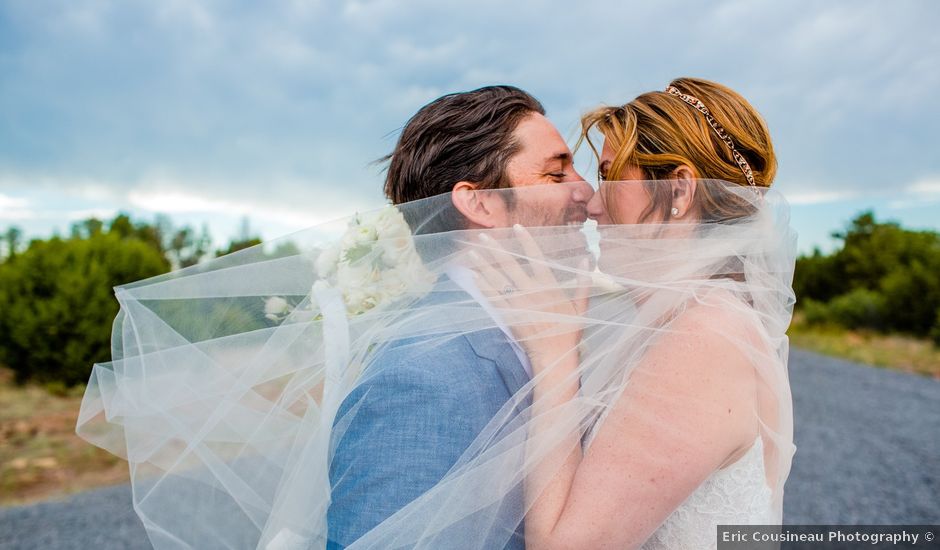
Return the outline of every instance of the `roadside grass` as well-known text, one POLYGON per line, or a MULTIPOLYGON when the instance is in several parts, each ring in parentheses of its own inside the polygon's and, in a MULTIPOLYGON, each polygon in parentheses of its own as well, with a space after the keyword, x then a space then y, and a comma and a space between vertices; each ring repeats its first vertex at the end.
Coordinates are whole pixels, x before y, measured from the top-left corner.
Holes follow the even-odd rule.
POLYGON ((0 506, 20 505, 42 500, 60 498, 84 489, 125 482, 129 479, 127 462, 80 439, 74 432, 84 387, 68 389, 54 386, 47 388, 35 385, 18 386, 13 381, 13 373, 8 369, 0 367, 0 506))
POLYGON ((828 355, 889 369, 918 374, 940 380, 940 349, 929 340, 896 334, 883 334, 871 331, 850 330, 836 326, 808 326, 798 311, 788 332, 792 346, 828 355))

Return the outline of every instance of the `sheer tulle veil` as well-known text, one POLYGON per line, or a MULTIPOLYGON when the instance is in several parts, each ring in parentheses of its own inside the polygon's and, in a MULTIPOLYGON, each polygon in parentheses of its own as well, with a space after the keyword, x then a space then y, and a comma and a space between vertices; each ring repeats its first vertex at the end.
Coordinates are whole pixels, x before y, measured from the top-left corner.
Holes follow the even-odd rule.
MULTIPOLYGON (((697 181, 737 206, 729 216, 626 225, 527 226, 540 254, 526 253, 512 229, 465 230, 449 195, 357 214, 191 267, 114 289, 121 308, 113 326, 111 362, 94 366, 79 416, 78 434, 129 461, 135 507, 155 548, 323 548, 328 535, 329 469, 335 446, 357 411, 355 405, 338 410, 354 389, 369 377, 389 346, 405 346, 416 354, 458 337, 498 326, 494 316, 449 276, 455 266, 475 270, 481 261, 479 232, 489 236, 525 268, 549 266, 559 286, 573 291, 588 284, 590 300, 584 315, 564 316, 538 310, 505 312, 517 322, 537 324, 547 331, 583 330, 578 352, 580 392, 560 410, 552 429, 531 435, 533 381, 526 382, 488 423, 440 482, 357 540, 339 541, 354 548, 501 548, 523 522, 529 498, 506 505, 523 488, 529 496, 541 490, 528 476, 555 447, 576 438, 588 453, 610 410, 630 384, 632 371, 665 333, 677 330, 672 322, 695 304, 709 304, 740 323, 717 322, 706 329, 747 357, 761 398, 749 404, 764 445, 764 458, 775 517, 781 518, 783 489, 794 452, 791 399, 787 374, 788 328, 794 301, 791 286, 796 247, 787 204, 777 191, 708 180, 697 181)), ((539 186, 491 191, 513 209, 538 208, 539 186)), ((689 435, 671 428, 664 418, 661 433, 680 442, 689 435)), ((621 182, 608 185, 657 185, 653 182, 621 182)))

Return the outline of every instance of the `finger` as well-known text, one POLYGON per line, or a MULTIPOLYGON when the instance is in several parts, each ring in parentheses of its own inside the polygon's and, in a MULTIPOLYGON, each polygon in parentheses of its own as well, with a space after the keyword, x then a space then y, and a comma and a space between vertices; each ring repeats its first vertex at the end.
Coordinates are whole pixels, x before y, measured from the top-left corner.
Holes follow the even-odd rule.
POLYGON ((527 230, 519 224, 514 224, 513 230, 525 253, 530 259, 530 264, 536 277, 540 279, 543 284, 552 285, 556 283, 554 276, 548 266, 541 249, 535 240, 527 230))
POLYGON ((584 258, 580 263, 578 267, 577 284, 573 301, 578 315, 584 315, 587 311, 589 306, 589 302, 592 285, 592 280, 590 275, 588 259, 584 258))
POLYGON ((509 307, 501 293, 497 291, 492 283, 482 273, 474 271, 472 275, 474 283, 480 290, 486 300, 494 307, 498 309, 504 309, 509 307))
POLYGON ((493 238, 485 234, 481 233, 478 238, 486 246, 485 250, 519 289, 527 289, 532 287, 529 275, 525 271, 521 266, 515 256, 509 252, 493 238))
POLYGON ((500 302, 505 303, 506 299, 502 291, 511 284, 508 279, 490 265, 475 251, 470 251, 469 255, 475 264, 478 287, 493 303, 500 302))

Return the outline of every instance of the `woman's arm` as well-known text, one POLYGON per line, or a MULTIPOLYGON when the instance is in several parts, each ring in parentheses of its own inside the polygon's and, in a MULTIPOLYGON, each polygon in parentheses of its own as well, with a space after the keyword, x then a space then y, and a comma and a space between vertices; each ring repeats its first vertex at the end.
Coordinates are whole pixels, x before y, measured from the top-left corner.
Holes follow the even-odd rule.
MULTIPOLYGON (((540 493, 530 495, 532 506, 526 518, 527 548, 638 548, 706 478, 757 435, 754 371, 747 357, 711 326, 730 331, 741 329, 728 321, 717 308, 697 306, 682 314, 641 360, 586 453, 582 456, 579 433, 575 432, 533 470, 526 487, 546 487, 540 493)), ((577 370, 576 359, 565 359, 536 380, 530 439, 534 444, 550 434, 560 407, 576 396, 576 389, 559 381, 577 370)), ((543 351, 533 363, 533 371, 539 373, 550 354, 543 351)))
POLYGON ((581 454, 581 431, 570 423, 578 419, 580 368, 577 349, 581 337, 579 319, 587 307, 587 285, 583 280, 573 299, 561 290, 535 242, 522 228, 515 231, 529 261, 528 272, 492 239, 480 236, 491 263, 477 256, 480 286, 497 306, 505 309, 517 341, 526 349, 535 374, 531 418, 527 436, 527 455, 538 460, 526 480, 528 510, 525 527, 527 548, 638 548, 706 478, 754 440, 757 434, 756 385, 752 362, 725 334, 744 335, 749 329, 746 322, 723 306, 694 305, 677 317, 631 371, 628 384, 613 404, 587 453, 581 454))

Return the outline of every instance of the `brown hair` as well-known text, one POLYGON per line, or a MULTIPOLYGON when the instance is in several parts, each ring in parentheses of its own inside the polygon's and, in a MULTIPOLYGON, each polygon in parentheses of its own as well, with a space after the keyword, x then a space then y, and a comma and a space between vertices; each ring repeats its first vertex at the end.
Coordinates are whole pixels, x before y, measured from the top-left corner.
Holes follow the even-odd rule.
POLYGON ((484 87, 471 91, 445 95, 422 107, 406 124, 392 153, 382 159, 389 161, 385 184, 385 194, 395 205, 451 192, 455 184, 461 181, 474 182, 481 190, 508 187, 505 172, 509 160, 521 147, 513 137, 513 133, 521 120, 531 113, 545 114, 540 102, 523 90, 512 86, 501 85, 484 87))
MULTIPOLYGON (((681 164, 691 168, 696 178, 723 180, 745 186, 749 184, 741 168, 735 160, 729 147, 709 124, 704 115, 681 99, 665 92, 649 92, 620 107, 602 107, 583 115, 581 140, 588 142, 599 160, 600 150, 591 140, 590 131, 596 128, 616 153, 609 169, 610 179, 618 179, 628 166, 638 166, 649 180, 668 179, 681 164)), ((752 170, 756 186, 769 188, 775 175, 777 164, 767 125, 758 112, 739 94, 727 87, 704 79, 678 78, 669 83, 683 93, 698 98, 732 139, 738 152, 743 155, 752 170)), ((706 186, 698 186, 694 200, 699 214, 703 220, 723 220, 739 218, 750 213, 750 204, 729 193, 718 193, 706 186)), ((672 199, 666 187, 649 185, 651 204, 642 217, 647 218, 657 213, 667 220, 672 199)))

